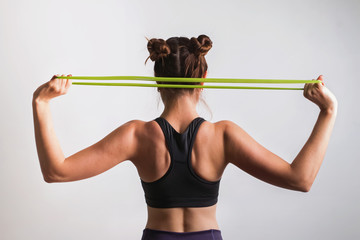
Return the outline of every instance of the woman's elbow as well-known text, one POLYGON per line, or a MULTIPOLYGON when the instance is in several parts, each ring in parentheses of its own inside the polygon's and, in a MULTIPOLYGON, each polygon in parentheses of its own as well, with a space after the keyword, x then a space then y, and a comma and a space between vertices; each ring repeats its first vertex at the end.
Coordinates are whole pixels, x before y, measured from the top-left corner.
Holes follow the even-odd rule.
POLYGON ((296 190, 303 192, 309 192, 312 186, 313 181, 308 180, 304 179, 301 180, 300 179, 296 186, 296 190))
POLYGON ((305 192, 309 192, 311 188, 313 181, 312 181, 307 177, 303 176, 299 176, 299 174, 291 174, 291 177, 288 179, 287 184, 286 183, 288 189, 296 191, 305 192))
POLYGON ((51 183, 60 182, 59 180, 53 177, 45 176, 43 176, 44 181, 47 183, 51 183))
POLYGON ((46 183, 51 183, 55 182, 53 179, 48 176, 44 175, 43 174, 43 178, 46 183))
POLYGON ((294 169, 293 170, 289 175, 288 181, 288 185, 289 183, 291 189, 302 192, 309 192, 311 188, 314 181, 314 178, 309 174, 305 172, 299 172, 294 169))
POLYGON ((55 175, 51 174, 47 174, 43 173, 43 178, 46 183, 52 183, 59 182, 63 182, 63 180, 59 177, 55 175))
POLYGON ((311 188, 311 185, 306 185, 299 187, 298 190, 305 193, 305 192, 309 192, 311 188))

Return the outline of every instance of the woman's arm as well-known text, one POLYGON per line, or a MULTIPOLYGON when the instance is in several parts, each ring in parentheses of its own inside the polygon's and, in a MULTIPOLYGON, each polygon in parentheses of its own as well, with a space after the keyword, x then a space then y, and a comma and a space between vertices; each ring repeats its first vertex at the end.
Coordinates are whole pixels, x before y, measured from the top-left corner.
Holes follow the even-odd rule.
POLYGON ((45 102, 38 101, 37 99, 33 99, 32 105, 33 109, 33 116, 34 124, 35 138, 38 156, 43 176, 45 181, 50 182, 55 179, 57 166, 64 162, 65 158, 57 138, 53 128, 53 126, 50 112, 49 103, 45 102))
POLYGON ((73 181, 91 177, 99 174, 107 170, 121 162, 131 158, 136 149, 135 134, 134 134, 137 122, 133 121, 126 123, 115 130, 100 141, 87 148, 80 151, 67 158, 65 158, 55 133, 53 126, 49 104, 51 98, 65 94, 72 83, 63 79, 52 78, 50 81, 42 85, 34 92, 32 105, 33 110, 35 137, 38 155, 43 176, 46 182, 62 182, 73 181))
MULTIPOLYGON (((226 146, 226 155, 228 162, 232 163, 250 174, 264 181, 277 186, 289 189, 307 192, 311 187, 323 161, 325 154, 334 125, 337 113, 337 102, 335 97, 326 88, 319 84, 311 84, 305 85, 304 92, 304 96, 319 105, 320 111, 317 121, 309 138, 302 149, 291 164, 265 148, 258 143, 242 129, 232 122, 226 121, 224 125, 224 139, 226 146)), ((321 75, 318 79, 322 80, 321 75)))
POLYGON ((306 192, 310 190, 312 183, 313 183, 323 161, 335 120, 336 116, 336 112, 326 111, 320 111, 318 119, 310 136, 306 143, 297 156, 291 164, 265 148, 257 142, 241 128, 228 120, 225 125, 225 142, 228 162, 232 163, 253 176, 268 183, 284 188, 306 192))

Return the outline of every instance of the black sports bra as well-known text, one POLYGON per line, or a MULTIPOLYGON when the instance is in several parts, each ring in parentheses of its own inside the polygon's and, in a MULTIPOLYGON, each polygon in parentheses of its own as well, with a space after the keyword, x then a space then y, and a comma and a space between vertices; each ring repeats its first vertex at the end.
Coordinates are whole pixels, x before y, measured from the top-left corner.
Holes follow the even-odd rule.
POLYGON ((203 118, 199 117, 194 119, 182 134, 178 133, 164 118, 159 117, 154 120, 160 125, 165 137, 166 144, 170 154, 171 162, 168 171, 159 179, 153 182, 145 182, 141 179, 141 183, 144 190, 146 202, 150 207, 159 208, 190 207, 204 207, 211 206, 217 203, 220 180, 216 181, 207 181, 196 174, 192 167, 191 160, 191 154, 196 135, 201 123, 205 121, 203 118))

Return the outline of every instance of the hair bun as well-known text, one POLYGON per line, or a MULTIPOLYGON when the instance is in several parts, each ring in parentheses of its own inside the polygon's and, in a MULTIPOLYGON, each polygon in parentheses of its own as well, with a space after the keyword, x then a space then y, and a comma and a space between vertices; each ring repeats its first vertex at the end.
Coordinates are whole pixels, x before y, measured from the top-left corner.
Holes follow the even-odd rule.
MULTIPOLYGON (((164 41, 166 40, 153 38, 148 41, 147 48, 150 54, 149 58, 153 61, 155 61, 161 58, 167 57, 171 52, 169 45, 164 41)), ((148 60, 147 58, 146 62, 148 60)))
POLYGON ((197 37, 199 38, 192 37, 190 41, 192 46, 192 52, 197 56, 205 56, 207 53, 212 47, 212 42, 208 36, 204 35, 201 35, 197 37))

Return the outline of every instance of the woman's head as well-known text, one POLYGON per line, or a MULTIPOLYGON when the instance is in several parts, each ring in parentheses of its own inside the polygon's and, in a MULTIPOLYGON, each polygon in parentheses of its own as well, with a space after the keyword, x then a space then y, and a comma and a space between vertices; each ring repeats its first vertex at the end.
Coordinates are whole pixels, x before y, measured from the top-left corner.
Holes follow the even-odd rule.
MULTIPOLYGON (((201 35, 196 38, 194 37, 190 39, 185 37, 173 37, 166 40, 153 38, 149 40, 147 46, 150 56, 146 59, 145 63, 149 58, 155 62, 154 69, 154 73, 155 77, 175 77, 198 78, 204 78, 208 67, 205 58, 205 56, 212 46, 212 42, 208 36, 204 35, 201 35)), ((187 93, 194 93, 194 88, 162 88, 161 91, 162 98, 168 99, 187 93)), ((177 82, 171 84, 201 84, 199 83, 186 83, 177 82)), ((159 85, 165 82, 157 82, 159 85)))

